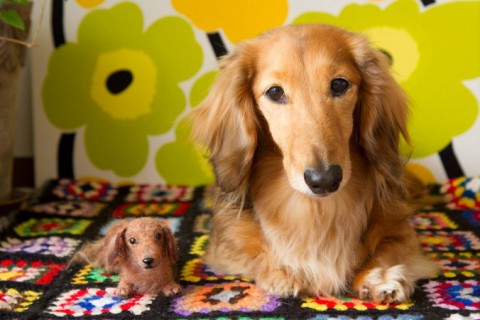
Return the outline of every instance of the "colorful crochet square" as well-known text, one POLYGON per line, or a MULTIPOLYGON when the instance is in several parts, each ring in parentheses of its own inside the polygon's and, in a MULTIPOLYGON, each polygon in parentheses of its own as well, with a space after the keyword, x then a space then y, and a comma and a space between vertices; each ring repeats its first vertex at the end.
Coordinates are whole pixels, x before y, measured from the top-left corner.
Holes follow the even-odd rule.
POLYGON ((22 260, 15 262, 9 258, 4 260, 0 261, 0 281, 10 281, 30 283, 41 285, 50 284, 52 281, 65 266, 66 265, 51 263, 46 264, 40 261, 29 262, 22 260))
POLYGON ((89 218, 97 216, 100 212, 105 206, 105 204, 98 203, 94 202, 84 201, 54 201, 49 203, 34 205, 27 210, 34 212, 48 214, 52 214, 65 216, 78 217, 82 217, 89 218))
POLYGON ((443 320, 476 320, 480 319, 480 313, 471 313, 469 314, 464 315, 458 314, 453 314, 443 320))
POLYGON ((443 185, 440 191, 445 194, 450 203, 447 207, 454 209, 480 209, 480 176, 478 177, 464 177, 452 179, 443 185))
POLYGON ((110 201, 114 199, 118 192, 113 186, 108 183, 103 181, 85 180, 76 180, 62 179, 58 181, 58 185, 53 189, 52 193, 56 196, 61 199, 74 200, 85 200, 106 201, 110 201))
POLYGON ((83 234, 88 227, 92 222, 91 220, 81 219, 75 219, 69 218, 65 219, 57 218, 51 218, 33 219, 33 218, 14 227, 14 230, 19 236, 24 237, 43 236, 47 235, 66 234, 79 235, 83 234))
POLYGON ((91 265, 87 265, 80 269, 77 273, 72 280, 72 284, 80 284, 103 283, 112 283, 121 281, 119 275, 106 273, 103 268, 95 268, 91 265))
POLYGON ((467 220, 473 225, 477 227, 480 227, 480 211, 466 211, 462 212, 461 216, 467 220))
POLYGON ((430 299, 434 306, 452 310, 480 310, 480 283, 473 280, 467 280, 462 282, 458 281, 450 280, 445 282, 437 281, 431 281, 423 286, 427 293, 429 299, 430 299))
POLYGON ((29 290, 25 291, 19 291, 15 289, 11 288, 12 289, 0 289, 0 310, 7 310, 17 312, 22 312, 27 310, 32 303, 40 297, 41 293, 29 290))
POLYGON ((429 253, 428 256, 435 260, 441 269, 440 274, 441 275, 447 278, 454 278, 458 276, 473 277, 480 274, 480 253, 463 252, 461 253, 429 253))
POLYGON ((200 210, 211 210, 213 207, 214 198, 215 186, 209 185, 211 186, 206 186, 203 192, 203 195, 202 200, 200 203, 200 210))
MULTIPOLYGON (((239 320, 285 320, 285 318, 271 317, 254 317, 256 318, 246 317, 245 318, 244 316, 236 318, 239 320)), ((231 320, 231 318, 219 317, 220 318, 216 318, 216 320, 231 320)))
POLYGON ((451 229, 457 229, 458 227, 453 221, 449 219, 445 213, 437 212, 421 212, 412 216, 410 222, 413 227, 419 230, 430 230, 451 229))
POLYGON ((205 253, 206 249, 209 239, 209 235, 203 235, 195 238, 190 250, 189 254, 194 254, 199 256, 203 256, 205 253))
POLYGON ((78 317, 87 315, 114 314, 118 314, 122 312, 130 312, 135 315, 139 315, 148 310, 148 306, 153 301, 152 296, 147 295, 137 296, 127 300, 123 300, 115 295, 116 288, 108 288, 104 289, 92 288, 72 290, 60 295, 53 304, 49 307, 47 312, 57 316, 64 316, 68 315, 78 317))
POLYGON ((236 283, 216 284, 207 284, 199 287, 191 286, 185 289, 181 297, 175 299, 172 306, 175 313, 184 316, 188 316, 195 313, 206 314, 214 312, 228 312, 235 311, 248 313, 257 311, 266 312, 271 312, 281 306, 279 298, 266 294, 254 285, 249 283, 235 282, 236 283))
POLYGON ((345 311, 351 309, 362 311, 371 310, 382 310, 395 309, 406 310, 413 306, 413 303, 409 302, 398 304, 377 304, 373 302, 365 301, 354 298, 345 297, 339 296, 341 297, 328 297, 306 298, 300 307, 313 309, 319 311, 325 311, 331 309, 341 311, 345 311))
POLYGON ((246 282, 250 282, 251 280, 245 277, 240 276, 236 276, 224 275, 218 273, 202 262, 201 258, 197 258, 191 260, 186 263, 182 270, 181 275, 181 280, 194 283, 204 280, 210 281, 227 280, 227 281, 240 280, 246 282))
POLYGON ((199 214, 196 218, 194 225, 194 232, 201 233, 209 233, 211 229, 211 218, 212 218, 211 214, 205 213, 199 214))
MULTIPOLYGON (((420 315, 410 314, 402 314, 400 315, 385 315, 377 317, 363 316, 361 316, 353 318, 346 316, 342 316, 318 315, 312 318, 307 319, 310 320, 422 320, 426 319, 424 317, 420 315)), ((460 320, 462 319, 458 319, 456 320, 460 320)))
POLYGON ((184 202, 166 203, 157 203, 153 202, 147 203, 143 202, 139 203, 132 203, 128 202, 124 203, 115 209, 113 216, 117 218, 133 217, 146 216, 163 216, 167 215, 180 216, 184 215, 185 211, 191 206, 191 203, 184 202))
POLYGON ((52 237, 42 237, 33 239, 21 240, 14 238, 8 238, 4 241, 0 241, 0 251, 11 253, 18 252, 33 253, 37 254, 52 255, 62 257, 70 255, 76 248, 80 244, 79 240, 67 238, 62 238, 54 236, 52 237))
POLYGON ((139 184, 140 185, 135 185, 130 188, 130 192, 126 198, 126 201, 132 202, 133 201, 151 201, 160 202, 167 201, 171 202, 180 201, 191 201, 193 198, 195 188, 187 186, 173 186, 161 185, 139 184))
POLYGON ((476 237, 473 232, 461 231, 451 231, 453 232, 441 231, 434 232, 430 231, 420 231, 418 232, 420 243, 424 250, 429 251, 445 251, 460 250, 458 251, 476 250, 480 249, 480 239, 476 237))

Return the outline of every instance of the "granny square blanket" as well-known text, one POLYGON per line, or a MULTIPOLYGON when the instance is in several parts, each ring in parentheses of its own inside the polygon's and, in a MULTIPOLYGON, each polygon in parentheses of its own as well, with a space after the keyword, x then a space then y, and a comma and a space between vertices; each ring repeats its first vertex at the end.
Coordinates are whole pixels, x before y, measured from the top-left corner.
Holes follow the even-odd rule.
POLYGON ((0 218, 0 319, 209 319, 270 320, 293 319, 325 320, 330 319, 386 320, 449 319, 480 319, 480 177, 463 177, 450 180, 432 188, 432 195, 443 200, 440 204, 425 204, 417 208, 410 222, 416 230, 424 251, 439 264, 440 271, 429 279, 420 281, 411 300, 401 304, 382 305, 345 296, 327 297, 311 297, 283 299, 263 292, 249 279, 241 275, 218 274, 201 260, 209 240, 212 213, 211 208, 210 187, 151 185, 147 184, 115 186, 105 181, 61 179, 50 181, 24 209, 0 218), (125 300, 118 298, 115 293, 119 277, 87 264, 67 264, 72 256, 86 241, 95 239, 104 234, 110 225, 120 219, 133 219, 142 215, 167 220, 178 241, 180 257, 177 267, 177 275, 183 290, 175 297, 141 295, 125 300))

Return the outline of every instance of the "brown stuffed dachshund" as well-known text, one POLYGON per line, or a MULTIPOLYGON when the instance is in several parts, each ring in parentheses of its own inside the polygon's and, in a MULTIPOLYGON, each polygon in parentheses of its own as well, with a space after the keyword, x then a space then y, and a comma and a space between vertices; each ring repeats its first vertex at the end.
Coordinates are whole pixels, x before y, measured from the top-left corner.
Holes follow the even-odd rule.
POLYGON ((103 267, 107 273, 120 273, 120 281, 117 288, 117 295, 123 299, 129 298, 137 294, 161 294, 168 296, 177 294, 180 290, 180 286, 174 281, 173 266, 177 260, 177 249, 174 237, 166 222, 152 218, 137 218, 139 219, 121 221, 112 226, 108 231, 105 237, 87 244, 76 254, 71 262, 85 261, 95 267, 103 267))

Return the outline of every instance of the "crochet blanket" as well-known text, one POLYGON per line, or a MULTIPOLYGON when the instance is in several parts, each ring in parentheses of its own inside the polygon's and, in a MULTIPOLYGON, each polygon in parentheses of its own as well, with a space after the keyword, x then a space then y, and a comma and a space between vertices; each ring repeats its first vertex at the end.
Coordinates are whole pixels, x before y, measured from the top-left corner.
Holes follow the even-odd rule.
POLYGON ((332 297, 311 297, 295 299, 282 299, 259 290, 252 281, 244 277, 215 274, 201 259, 209 238, 211 214, 211 200, 208 196, 208 188, 195 188, 184 186, 138 185, 115 187, 105 182, 84 180, 61 180, 51 181, 32 204, 16 213, 0 219, 0 319, 55 319, 59 318, 104 319, 259 319, 313 319, 317 320, 330 319, 480 319, 480 241, 479 237, 480 215, 480 178, 460 178, 449 181, 436 190, 447 203, 440 205, 423 207, 417 210, 411 221, 427 254, 438 262, 442 270, 430 279, 419 282, 411 301, 401 304, 381 305, 344 296, 332 297), (88 265, 73 265, 67 269, 68 261, 83 242, 103 234, 114 220, 134 218, 140 216, 154 216, 168 221, 178 240, 180 255, 177 273, 184 291, 172 298, 144 295, 122 300, 115 296, 115 287, 120 278, 88 265))

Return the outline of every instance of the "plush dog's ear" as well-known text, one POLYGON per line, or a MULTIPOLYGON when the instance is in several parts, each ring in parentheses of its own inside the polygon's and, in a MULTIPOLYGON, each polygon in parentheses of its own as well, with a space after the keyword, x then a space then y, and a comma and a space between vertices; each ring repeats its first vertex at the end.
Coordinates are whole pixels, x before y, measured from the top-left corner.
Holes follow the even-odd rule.
POLYGON ((117 264, 125 258, 126 252, 126 245, 125 238, 126 228, 124 228, 124 229, 118 232, 115 239, 113 246, 109 247, 109 252, 107 252, 107 261, 108 265, 113 266, 117 264))
POLYGON ((165 255, 169 260, 173 265, 177 262, 178 258, 177 248, 176 241, 169 227, 163 227, 162 230, 163 246, 163 250, 165 255))
POLYGON ((257 137, 257 119, 254 99, 251 87, 254 75, 254 56, 249 44, 245 43, 239 46, 235 52, 222 59, 221 64, 222 69, 208 96, 201 106, 194 109, 192 113, 192 118, 194 122, 192 135, 194 140, 209 148, 211 161, 214 167, 217 183, 224 191, 235 191, 249 174, 256 147, 257 137))
POLYGON ((360 87, 359 98, 355 116, 356 127, 355 137, 357 142, 364 151, 366 158, 373 166, 377 180, 377 184, 381 190, 376 190, 384 193, 386 186, 400 187, 401 183, 403 161, 399 153, 399 143, 401 135, 408 143, 409 139, 407 129, 408 108, 406 94, 392 76, 388 61, 384 54, 370 46, 367 40, 362 37, 355 37, 352 48, 356 61, 362 75, 362 82, 360 87))

